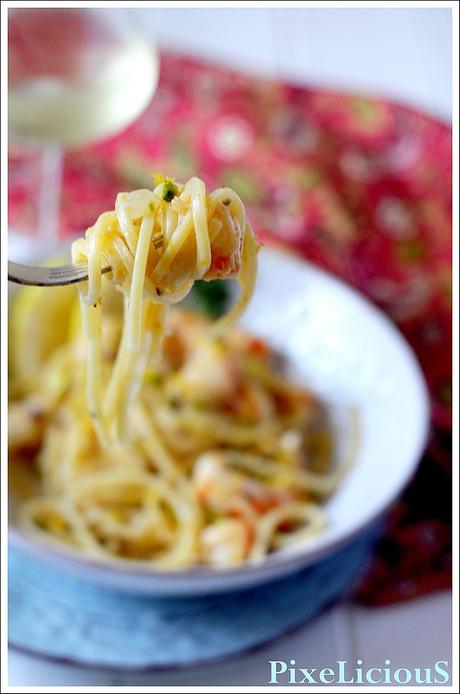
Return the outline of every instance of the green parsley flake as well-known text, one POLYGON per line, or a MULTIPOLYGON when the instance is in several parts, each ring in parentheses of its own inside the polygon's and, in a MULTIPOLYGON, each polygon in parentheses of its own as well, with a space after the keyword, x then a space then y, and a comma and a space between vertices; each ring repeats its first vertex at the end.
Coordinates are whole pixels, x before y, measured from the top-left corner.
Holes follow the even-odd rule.
POLYGON ((171 203, 172 199, 178 195, 178 189, 173 180, 168 178, 163 182, 163 189, 162 198, 166 201, 171 203))

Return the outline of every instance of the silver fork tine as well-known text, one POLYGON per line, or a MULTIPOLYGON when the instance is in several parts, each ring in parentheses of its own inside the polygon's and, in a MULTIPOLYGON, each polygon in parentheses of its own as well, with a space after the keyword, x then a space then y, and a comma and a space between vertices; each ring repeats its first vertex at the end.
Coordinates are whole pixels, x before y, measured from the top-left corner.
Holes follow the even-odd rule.
MULTIPOLYGON (((88 277, 87 264, 56 266, 58 267, 46 267, 30 266, 8 261, 8 280, 23 285, 46 286, 58 286, 71 284, 86 280, 88 277)), ((101 272, 106 273, 110 271, 111 267, 104 267, 101 272)))

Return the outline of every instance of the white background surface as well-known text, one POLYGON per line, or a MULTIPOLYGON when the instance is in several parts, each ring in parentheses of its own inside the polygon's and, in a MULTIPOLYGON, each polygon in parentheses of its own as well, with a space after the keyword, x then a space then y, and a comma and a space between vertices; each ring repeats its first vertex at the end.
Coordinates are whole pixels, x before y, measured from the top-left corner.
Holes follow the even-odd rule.
MULTIPOLYGON (((412 106, 419 107, 448 120, 451 112, 451 11, 446 9, 259 9, 157 9, 132 11, 141 25, 165 47, 207 57, 253 72, 290 78, 301 83, 327 85, 385 95, 412 106)), ((9 685, 99 685, 108 684, 193 685, 265 685, 269 678, 269 659, 296 660, 300 667, 322 667, 331 665, 338 659, 363 659, 368 667, 381 665, 387 657, 394 667, 430 667, 438 660, 450 660, 450 595, 439 594, 391 608, 369 609, 346 604, 331 610, 297 632, 250 656, 232 659, 229 663, 172 674, 120 676, 53 665, 16 653, 10 653, 9 685)))
POLYGON ((390 97, 410 105, 417 106, 448 119, 451 113, 451 14, 449 9, 313 9, 291 8, 195 9, 133 10, 140 25, 166 47, 219 61, 253 72, 289 78, 304 84, 328 85, 342 89, 356 89, 390 97))

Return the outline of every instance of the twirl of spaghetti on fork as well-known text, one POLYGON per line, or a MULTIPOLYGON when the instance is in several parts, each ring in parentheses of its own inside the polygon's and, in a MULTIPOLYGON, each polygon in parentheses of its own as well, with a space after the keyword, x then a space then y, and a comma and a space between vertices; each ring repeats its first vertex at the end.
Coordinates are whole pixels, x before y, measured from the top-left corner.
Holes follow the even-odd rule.
POLYGON ((244 309, 252 294, 256 273, 256 257, 258 245, 246 217, 245 208, 238 195, 230 188, 221 188, 207 194, 204 182, 195 176, 182 186, 169 178, 158 177, 158 183, 153 191, 143 190, 118 194, 114 211, 103 213, 82 239, 73 243, 72 262, 88 262, 88 287, 81 292, 81 307, 88 348, 87 371, 87 396, 90 413, 100 440, 106 446, 126 435, 126 412, 138 392, 147 364, 157 359, 161 353, 167 305, 181 301, 189 292, 196 279, 236 278, 241 286, 240 297, 234 307, 214 329, 215 334, 235 321, 244 309), (101 342, 102 284, 102 269, 105 265, 111 267, 112 282, 124 293, 124 314, 123 332, 116 360, 107 387, 103 385, 101 342))

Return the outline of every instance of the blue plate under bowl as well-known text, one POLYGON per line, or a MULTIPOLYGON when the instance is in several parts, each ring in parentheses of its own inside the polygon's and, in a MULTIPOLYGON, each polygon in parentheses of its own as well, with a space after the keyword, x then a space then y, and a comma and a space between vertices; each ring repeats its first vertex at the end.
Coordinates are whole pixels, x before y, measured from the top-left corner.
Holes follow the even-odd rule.
POLYGON ((119 670, 159 670, 180 668, 220 659, 260 646, 303 623, 338 599, 352 591, 368 565, 379 529, 376 524, 339 551, 304 570, 282 579, 247 590, 204 597, 168 599, 136 596, 95 586, 61 572, 15 549, 11 549, 9 555, 9 638, 11 646, 36 655, 83 666, 119 670))

